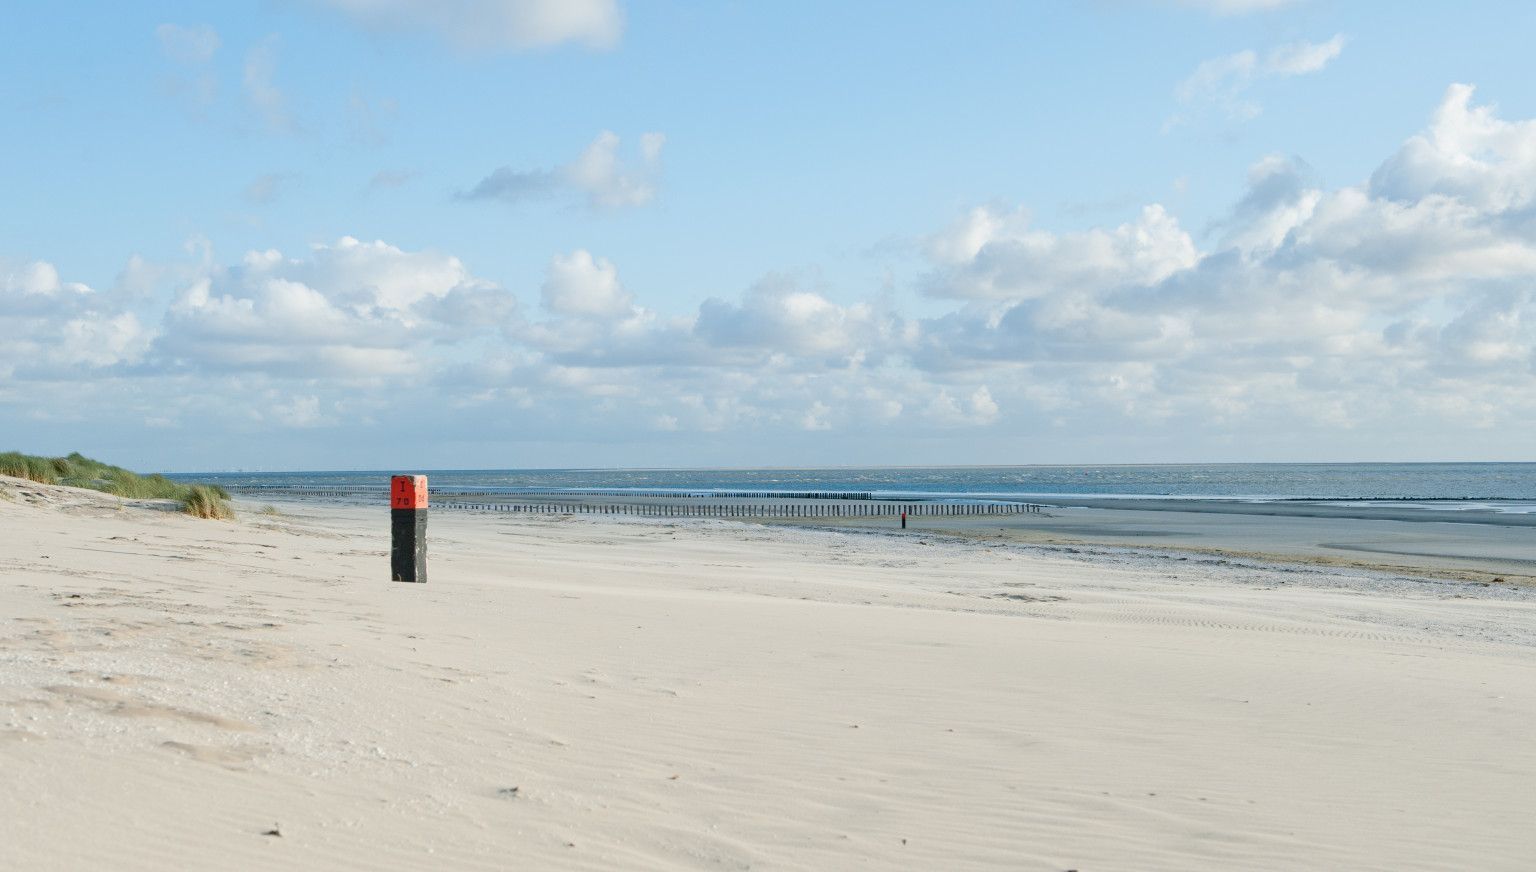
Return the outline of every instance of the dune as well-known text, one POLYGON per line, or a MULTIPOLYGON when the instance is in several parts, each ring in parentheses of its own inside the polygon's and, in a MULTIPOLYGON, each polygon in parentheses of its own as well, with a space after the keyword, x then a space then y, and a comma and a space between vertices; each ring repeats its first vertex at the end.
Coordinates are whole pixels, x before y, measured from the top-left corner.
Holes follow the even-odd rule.
POLYGON ((1529 869, 1536 845, 1529 809, 1536 796, 1536 597, 1526 588, 1390 576, 1337 568, 1235 566, 1219 560, 1083 559, 1028 547, 733 523, 437 513, 430 521, 430 583, 388 582, 388 508, 285 504, 269 515, 243 504, 236 522, 201 520, 99 494, 0 478, 0 772, 0 866, 16 869, 547 869, 1529 869))

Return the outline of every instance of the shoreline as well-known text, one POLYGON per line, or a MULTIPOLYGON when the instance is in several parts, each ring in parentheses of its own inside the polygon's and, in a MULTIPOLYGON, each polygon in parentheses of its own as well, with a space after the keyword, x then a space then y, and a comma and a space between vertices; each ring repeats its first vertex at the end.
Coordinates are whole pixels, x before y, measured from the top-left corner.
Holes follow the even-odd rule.
MULTIPOLYGON (((1247 503, 1236 501, 1082 499, 1048 504, 1040 514, 935 516, 912 516, 906 533, 950 536, 980 545, 1003 543, 1060 550, 1088 546, 1119 549, 1158 558, 1168 554, 1243 560, 1283 567, 1298 565, 1489 584, 1536 586, 1536 549, 1526 528, 1536 526, 1536 515, 1428 511, 1409 509, 1247 503)), ((723 517, 746 524, 832 530, 901 532, 896 516, 870 517, 723 517)), ((275 494, 258 497, 236 494, 238 506, 271 505, 361 507, 363 502, 325 499, 283 499, 275 494)), ((666 505, 665 498, 583 497, 584 504, 666 505)), ((439 514, 473 513, 477 510, 438 508, 439 514)), ((579 514, 579 518, 628 517, 579 514)), ((561 505, 546 497, 545 505, 561 505)))
POLYGON ((1536 558, 1523 525, 1430 524, 1394 519, 1320 518, 1304 514, 1277 516, 1265 513, 1171 512, 1141 514, 1085 507, 1064 510, 1056 506, 1042 514, 1005 517, 918 517, 909 519, 907 531, 884 518, 745 519, 749 523, 816 528, 949 536, 981 546, 999 543, 1054 549, 1109 548, 1156 558, 1185 555, 1252 561, 1276 567, 1303 566, 1459 581, 1480 585, 1499 584, 1536 588, 1536 558))
MULTIPOLYGON (((1130 511, 1176 512, 1389 521, 1412 523, 1454 523, 1536 527, 1536 513, 1510 512, 1476 508, 1448 509, 1392 505, 1392 503, 1443 502, 1439 499, 1408 499, 1354 498, 1332 499, 1310 498, 1276 498, 1272 499, 1211 497, 1170 498, 1156 497, 1053 497, 1041 497, 1041 502, 1060 508, 1112 509, 1130 511), (1371 505, 1341 505, 1341 503, 1364 503, 1371 505)), ((1444 502, 1507 502, 1525 505, 1536 502, 1527 500, 1467 500, 1446 498, 1444 502)))
MULTIPOLYGON (((1536 575, 1465 568, 1443 568, 1431 565, 1360 560, 1279 552, 1252 551, 1170 544, 1155 547, 1106 538, 1012 535, 998 532, 911 526, 906 530, 876 528, 868 523, 839 522, 835 519, 808 519, 801 521, 778 519, 717 519, 723 521, 827 533, 938 541, 973 548, 1014 548, 1025 554, 1073 560, 1089 564, 1155 566, 1165 561, 1197 561, 1200 565, 1239 566, 1261 572, 1280 573, 1307 571, 1337 579, 1346 587, 1349 579, 1368 578, 1389 582, 1429 583, 1536 592, 1536 575)), ((656 523, 658 519, 637 519, 635 523, 656 523)))

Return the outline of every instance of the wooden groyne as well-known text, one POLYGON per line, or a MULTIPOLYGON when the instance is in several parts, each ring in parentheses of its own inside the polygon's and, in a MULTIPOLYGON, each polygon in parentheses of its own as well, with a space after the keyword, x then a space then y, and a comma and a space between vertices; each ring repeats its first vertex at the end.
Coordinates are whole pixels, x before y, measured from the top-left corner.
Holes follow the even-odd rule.
POLYGON ((1032 503, 933 503, 861 502, 848 504, 835 502, 797 504, 796 502, 711 504, 707 503, 682 503, 672 504, 650 503, 485 503, 440 501, 432 504, 436 508, 471 511, 577 515, 598 514, 650 517, 759 518, 826 518, 899 517, 904 514, 911 517, 1007 515, 1040 513, 1046 506, 1032 503))
MULTIPOLYGON (((556 490, 510 494, 466 491, 459 489, 430 490, 432 508, 457 511, 558 515, 612 515, 641 517, 714 518, 798 518, 929 517, 996 516, 1041 513, 1045 505, 1015 500, 902 500, 880 499, 868 492, 646 491, 556 490)), ((228 490, 240 497, 335 499, 368 502, 388 500, 387 489, 369 486, 291 487, 268 485, 225 485, 228 490)))

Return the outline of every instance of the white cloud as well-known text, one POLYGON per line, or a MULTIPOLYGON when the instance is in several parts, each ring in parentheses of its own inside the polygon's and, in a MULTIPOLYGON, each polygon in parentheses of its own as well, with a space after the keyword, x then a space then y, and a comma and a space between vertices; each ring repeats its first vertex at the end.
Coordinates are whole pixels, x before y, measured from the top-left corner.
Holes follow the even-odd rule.
POLYGON ((77 318, 65 322, 61 331, 59 349, 67 360, 89 367, 101 367, 139 358, 148 346, 149 336, 134 314, 129 311, 98 317, 77 318))
MULTIPOLYGON (((1261 113, 1262 107, 1247 95, 1255 83, 1263 79, 1291 77, 1319 72, 1342 53, 1346 40, 1340 33, 1323 43, 1300 41, 1276 47, 1262 57, 1254 50, 1244 50, 1204 61, 1175 88, 1174 97, 1191 112, 1210 106, 1230 119, 1240 121, 1250 119, 1261 113)), ((1165 131, 1187 120, 1182 114, 1171 118, 1164 125, 1165 131)))
POLYGON ((1204 61, 1184 80, 1175 88, 1175 97, 1180 103, 1191 104, 1206 102, 1218 104, 1229 116, 1245 118, 1252 117, 1260 112, 1256 104, 1241 99, 1241 95, 1249 87, 1258 65, 1258 54, 1251 50, 1244 50, 1204 61))
POLYGON ((311 428, 331 422, 321 411, 320 400, 316 395, 304 395, 284 398, 265 406, 262 412, 276 420, 283 426, 291 428, 311 428))
POLYGON ((1269 73, 1282 76, 1302 75, 1320 71, 1341 54, 1345 44, 1345 37, 1340 33, 1323 43, 1311 43, 1303 41, 1283 45, 1271 51, 1267 57, 1264 69, 1269 73))
POLYGON ((948 388, 940 388, 930 399, 922 413, 924 420, 945 428, 986 425, 998 419, 999 407, 986 386, 980 386, 963 399, 957 399, 948 388))
POLYGON ((665 134, 658 132, 648 132, 642 134, 640 138, 640 148, 643 160, 648 164, 654 164, 660 160, 661 152, 666 140, 665 134))
POLYGON ((629 163, 619 157, 620 138, 610 131, 602 131, 574 161, 552 169, 515 170, 510 167, 500 167, 459 197, 468 200, 497 200, 514 203, 555 195, 563 191, 572 191, 585 195, 589 206, 595 209, 614 209, 647 205, 657 196, 661 167, 661 152, 665 142, 664 134, 653 132, 640 136, 640 161, 629 163))
POLYGON ((489 282, 473 277, 458 257, 432 252, 408 252, 379 240, 367 242, 344 236, 334 244, 314 246, 308 259, 278 263, 267 254, 260 257, 273 269, 322 289, 330 296, 357 309, 380 310, 403 313, 426 300, 445 297, 461 288, 489 286, 489 282))
POLYGON ((801 276, 770 275, 742 292, 713 295, 690 314, 666 317, 644 306, 647 289, 626 285, 618 265, 583 248, 553 256, 532 311, 451 255, 347 238, 303 252, 256 251, 226 266, 197 246, 184 267, 130 263, 115 287, 98 292, 43 262, 0 264, 0 403, 59 419, 85 410, 119 421, 215 420, 224 431, 279 434, 301 426, 346 434, 346 444, 402 419, 446 422, 486 443, 656 440, 696 447, 715 443, 697 434, 734 433, 768 458, 779 443, 831 432, 860 447, 941 438, 954 447, 984 431, 990 440, 1056 438, 1063 454, 1085 445, 1136 446, 1160 433, 1170 451, 1295 451, 1307 439, 1367 447, 1392 439, 1444 454, 1474 438, 1511 446, 1536 420, 1536 123, 1503 119, 1454 85, 1422 132, 1407 139, 1367 181, 1324 187, 1298 158, 1269 155, 1254 161, 1246 192, 1198 243, 1168 210, 1154 203, 1124 223, 1069 232, 1034 227, 1025 209, 979 208, 923 241, 925 318, 905 316, 888 302, 801 276))
MULTIPOLYGON (((1318 187, 1300 162, 1271 155, 1254 164, 1247 193, 1218 227, 1218 246, 1206 252, 1175 245, 1179 257, 1146 257, 1161 269, 1138 274, 1124 255, 1094 259, 1054 234, 999 257, 998 242, 1026 237, 1031 231, 989 212, 973 216, 929 247, 935 263, 929 290, 978 302, 923 323, 917 365, 934 372, 973 373, 980 367, 1014 372, 1019 380, 1073 385, 1077 404, 1145 416, 1251 422, 1267 418, 1293 426, 1384 426, 1410 409, 1443 408, 1457 392, 1479 399, 1480 421, 1525 420, 1536 414, 1536 304, 1530 289, 1536 278, 1536 187, 1530 181, 1536 154, 1536 124, 1501 120, 1487 107, 1472 107, 1470 87, 1452 86, 1425 133, 1410 138, 1366 183, 1331 190, 1318 187)), ((1100 232, 1098 237, 1164 241, 1142 252, 1168 251, 1177 234, 1100 232)))
POLYGON ((757 353, 790 355, 815 361, 817 365, 860 366, 902 340, 906 327, 899 318, 866 301, 844 306, 783 276, 771 276, 750 288, 740 304, 714 298, 702 302, 693 330, 695 336, 714 349, 748 350, 757 353))
POLYGON ((809 431, 823 431, 832 429, 832 425, 828 420, 834 409, 825 403, 818 400, 812 403, 810 407, 800 419, 800 428, 809 431))
POLYGON ((929 239, 927 250, 942 267, 930 277, 926 289, 931 295, 964 299, 1015 299, 1066 290, 1109 287, 1158 281, 1197 262, 1194 241, 1160 205, 1145 206, 1136 220, 1117 227, 1062 234, 1030 229, 1024 211, 1002 214, 990 209, 975 209, 955 226, 929 239))
POLYGON ((542 287, 544 307, 557 314, 579 317, 612 318, 632 315, 634 310, 633 296, 623 288, 619 281, 617 271, 611 262, 603 258, 594 259, 586 250, 578 250, 567 256, 555 255, 549 266, 549 275, 542 287))
POLYGON ((457 258, 430 252, 406 252, 380 241, 364 242, 346 236, 333 245, 317 245, 306 259, 291 259, 276 251, 249 252, 238 266, 210 270, 181 288, 166 313, 164 330, 155 347, 160 364, 178 369, 201 368, 337 375, 408 373, 419 368, 421 346, 473 337, 482 330, 500 328, 515 309, 511 297, 488 282, 472 276, 457 258), (486 317, 497 319, 489 323, 475 320, 486 317))
POLYGON ((565 168, 564 173, 572 186, 588 193, 594 205, 607 207, 638 206, 650 202, 656 194, 655 179, 659 172, 660 156, 666 138, 660 133, 646 133, 641 136, 642 161, 635 167, 625 166, 618 157, 619 137, 609 131, 603 131, 576 160, 565 168))
POLYGON ((623 32, 624 18, 617 0, 318 0, 372 30, 412 33, 430 31, 459 48, 476 51, 506 49, 521 50, 573 43, 600 50, 616 47, 623 32))
POLYGON ((1481 210, 1509 211, 1536 198, 1536 119, 1510 123, 1497 117, 1493 106, 1472 106, 1473 86, 1456 83, 1448 88, 1426 131, 1414 136, 1371 176, 1369 194, 1403 203, 1443 196, 1481 210))
POLYGON ((144 326, 133 312, 126 309, 120 296, 101 293, 83 283, 63 281, 55 265, 42 261, 13 265, 0 261, 0 334, 7 338, 0 342, 0 376, 40 378, 46 380, 73 378, 92 369, 130 363, 141 359, 153 338, 153 332, 144 326))
POLYGON ((748 289, 738 302, 720 298, 705 299, 692 317, 663 318, 637 304, 619 280, 616 267, 607 260, 582 250, 553 258, 543 290, 544 308, 556 316, 552 321, 521 325, 519 337, 562 365, 606 369, 637 366, 686 366, 719 368, 774 367, 809 372, 831 367, 851 370, 878 364, 897 346, 915 339, 910 323, 870 301, 841 305, 785 276, 770 276, 748 289))
POLYGON ((0 275, 0 292, 9 301, 15 302, 19 298, 53 298, 67 294, 81 295, 90 293, 90 289, 83 284, 62 282, 55 266, 48 262, 36 261, 5 269, 0 275))

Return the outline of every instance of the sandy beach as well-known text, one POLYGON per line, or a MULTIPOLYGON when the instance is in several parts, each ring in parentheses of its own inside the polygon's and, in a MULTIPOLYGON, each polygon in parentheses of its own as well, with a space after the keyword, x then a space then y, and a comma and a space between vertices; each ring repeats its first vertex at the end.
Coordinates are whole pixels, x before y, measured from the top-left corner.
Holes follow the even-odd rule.
POLYGON ((1535 855, 1536 593, 1524 583, 1482 584, 1346 565, 1191 559, 1122 549, 1079 550, 921 529, 906 535, 725 522, 434 513, 427 585, 389 583, 387 510, 318 504, 241 505, 237 522, 204 521, 99 494, 0 479, 0 768, 0 866, 17 869, 338 868, 1233 870, 1238 869, 1524 870, 1535 855))

